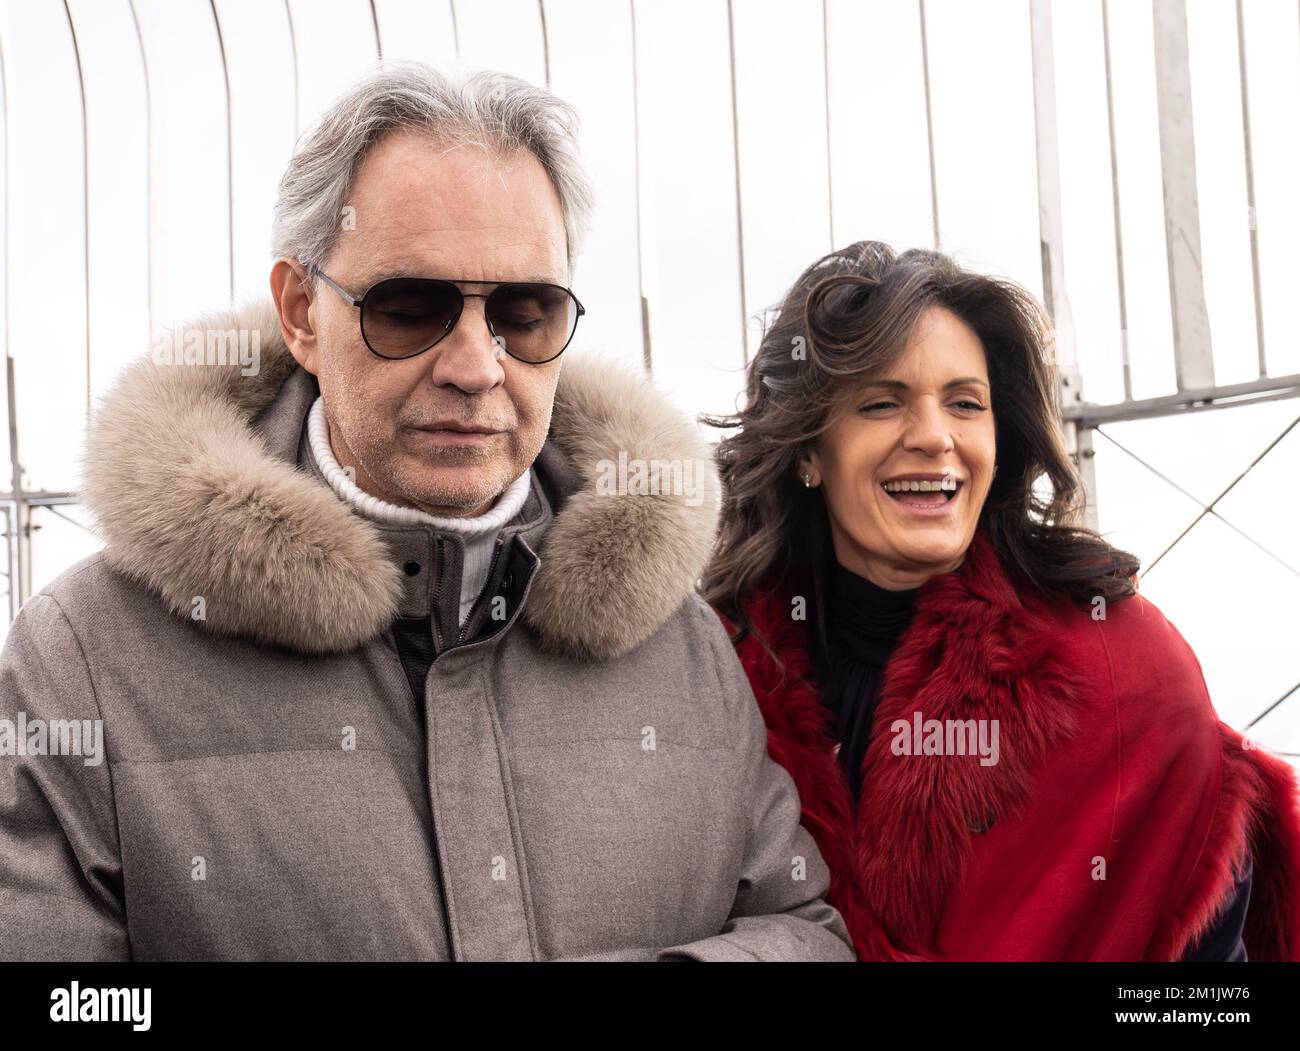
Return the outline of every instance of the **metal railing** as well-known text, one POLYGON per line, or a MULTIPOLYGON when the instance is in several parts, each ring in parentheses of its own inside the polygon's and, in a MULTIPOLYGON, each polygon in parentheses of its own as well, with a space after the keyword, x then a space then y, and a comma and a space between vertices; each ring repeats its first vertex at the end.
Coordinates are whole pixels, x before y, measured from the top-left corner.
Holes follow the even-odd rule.
MULTIPOLYGON (((1069 447, 1087 487, 1089 521, 1097 524, 1093 437, 1104 424, 1252 404, 1300 395, 1300 374, 1270 376, 1264 336, 1258 235, 1252 222, 1251 243, 1258 377, 1226 386, 1216 382, 1200 255, 1200 208, 1197 191, 1186 0, 1153 0, 1154 55, 1176 392, 1135 399, 1130 371, 1123 239, 1119 216, 1121 193, 1116 146, 1114 92, 1111 73, 1110 0, 1100 0, 1102 22, 1124 384, 1124 398, 1106 404, 1087 401, 1067 296, 1051 3, 1047 0, 1029 0, 1043 298, 1056 324, 1062 414, 1069 447)), ((10 93, 5 64, 6 44, 0 35, 0 94, 4 115, 5 344, 10 490, 0 493, 7 548, 4 570, 11 615, 31 591, 32 509, 76 504, 75 493, 31 489, 23 468, 18 418, 24 407, 16 396, 9 312, 10 171, 15 159, 8 143, 10 93)), ((226 93, 227 196, 222 206, 230 212, 230 288, 234 291, 234 120, 230 62, 219 3, 208 0, 226 93)), ((923 0, 916 1, 924 89, 933 236, 938 247, 940 232, 927 20, 934 17, 923 0)), ((1241 0, 1237 0, 1238 45, 1248 208, 1255 209, 1255 172, 1247 88, 1248 61, 1241 0)), ((727 2, 726 17, 730 72, 736 182, 743 177, 739 158, 740 122, 736 105, 735 19, 746 14, 744 7, 727 2)), ((298 101, 300 46, 292 4, 285 0, 296 134, 301 124, 298 101)), ((633 69, 630 119, 640 147, 638 116, 644 87, 635 70, 638 2, 629 0, 633 69)), ((62 0, 81 93, 83 148, 89 123, 74 7, 62 0)), ((143 70, 145 106, 155 106, 138 4, 126 0, 143 70)), ((746 230, 739 191, 736 196, 737 266, 741 272, 741 330, 749 313, 744 280, 746 230)), ((542 64, 549 82, 554 60, 546 0, 537 0, 542 64)), ((648 368, 654 365, 650 343, 653 304, 640 283, 641 354, 648 368)), ((461 54, 462 13, 453 1, 446 5, 455 53, 461 54)), ((155 324, 153 237, 146 258, 150 332, 155 324)), ((383 56, 380 9, 369 3, 376 59, 383 56)), ((824 40, 829 31, 831 15, 826 0, 819 6, 824 40)), ((829 59, 823 56, 828 125, 830 110, 829 59)), ((89 165, 83 176, 89 245, 89 165)), ((639 240, 641 181, 639 165, 635 173, 639 240)), ((835 207, 828 157, 827 207, 835 207)), ((90 275, 86 269, 86 310, 90 312, 90 275)))

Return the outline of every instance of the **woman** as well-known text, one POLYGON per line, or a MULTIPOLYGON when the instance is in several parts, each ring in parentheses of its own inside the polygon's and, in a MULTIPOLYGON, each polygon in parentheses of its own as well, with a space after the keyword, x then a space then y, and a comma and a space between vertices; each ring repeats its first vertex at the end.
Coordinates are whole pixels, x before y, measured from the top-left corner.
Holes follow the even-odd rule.
POLYGON ((749 369, 746 406, 734 417, 707 417, 709 425, 737 429, 718 446, 724 494, 722 531, 703 591, 729 628, 768 725, 770 750, 799 787, 805 820, 832 872, 830 900, 846 917, 862 959, 1144 960, 1300 958, 1300 803, 1292 770, 1218 721, 1197 661, 1181 635, 1136 590, 1137 560, 1077 525, 1082 489, 1061 442, 1047 320, 1031 296, 1008 282, 967 272, 942 254, 862 242, 813 263, 791 289, 749 369))

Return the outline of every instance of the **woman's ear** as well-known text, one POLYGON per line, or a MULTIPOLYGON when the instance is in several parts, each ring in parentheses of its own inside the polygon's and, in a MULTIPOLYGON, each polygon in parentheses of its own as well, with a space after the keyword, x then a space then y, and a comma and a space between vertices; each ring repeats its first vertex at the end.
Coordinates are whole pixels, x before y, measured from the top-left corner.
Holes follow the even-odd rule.
POLYGON ((820 465, 816 453, 811 451, 798 459, 797 472, 798 479, 807 487, 812 488, 820 485, 821 479, 820 465))

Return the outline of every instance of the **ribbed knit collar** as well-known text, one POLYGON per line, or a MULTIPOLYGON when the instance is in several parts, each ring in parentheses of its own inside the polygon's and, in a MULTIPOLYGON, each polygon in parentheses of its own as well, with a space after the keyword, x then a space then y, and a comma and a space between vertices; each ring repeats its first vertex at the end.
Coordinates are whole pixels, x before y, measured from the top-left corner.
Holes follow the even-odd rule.
POLYGON ((490 510, 481 516, 466 518, 439 517, 419 510, 391 504, 363 491, 348 475, 338 463, 331 449, 323 399, 318 396, 308 415, 308 437, 312 454, 324 477, 334 492, 345 502, 373 521, 398 525, 427 524, 442 532, 459 534, 467 539, 487 535, 494 536, 522 510, 530 490, 530 473, 527 469, 502 492, 490 510))

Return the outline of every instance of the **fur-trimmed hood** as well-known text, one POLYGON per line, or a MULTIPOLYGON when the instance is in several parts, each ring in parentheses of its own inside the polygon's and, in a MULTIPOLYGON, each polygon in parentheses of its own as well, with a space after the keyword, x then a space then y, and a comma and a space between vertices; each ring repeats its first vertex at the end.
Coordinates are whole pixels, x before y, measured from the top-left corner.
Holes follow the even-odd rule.
MULTIPOLYGON (((349 650, 386 630, 396 615, 402 581, 378 530, 297 465, 295 456, 302 418, 266 425, 267 411, 286 388, 311 382, 284 344, 273 303, 266 299, 201 318, 183 329, 258 332, 261 364, 255 375, 243 376, 238 364, 162 365, 149 353, 125 369, 94 415, 86 451, 83 496, 106 542, 105 557, 114 569, 158 595, 175 614, 188 617, 194 595, 206 596, 208 630, 308 652, 349 650)), ((691 593, 710 553, 716 525, 718 484, 711 454, 690 417, 674 408, 643 376, 602 359, 571 353, 564 359, 546 446, 533 467, 546 473, 558 500, 523 614, 547 649, 595 660, 617 658, 654 633, 691 593), (629 462, 659 460, 706 465, 692 494, 606 493, 597 482, 622 453, 629 462)))

